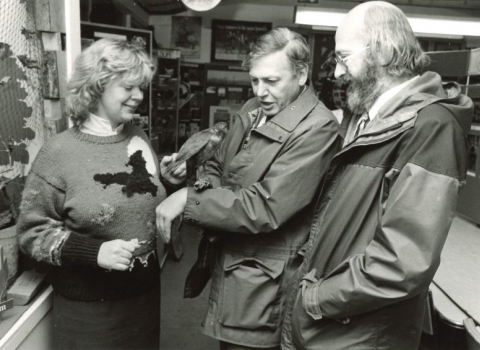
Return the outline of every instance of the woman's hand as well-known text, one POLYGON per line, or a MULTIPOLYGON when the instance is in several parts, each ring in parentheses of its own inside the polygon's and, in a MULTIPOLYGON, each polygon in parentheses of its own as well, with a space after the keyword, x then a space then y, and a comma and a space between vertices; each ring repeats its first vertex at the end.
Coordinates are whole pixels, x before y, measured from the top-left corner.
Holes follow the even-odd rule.
POLYGON ((182 163, 176 170, 171 173, 166 172, 166 167, 170 164, 176 160, 178 153, 174 153, 170 156, 164 156, 160 164, 160 169, 162 177, 169 182, 174 185, 178 185, 186 181, 186 162, 182 163))
POLYGON ((108 241, 103 243, 100 247, 99 252, 97 258, 97 262, 100 267, 111 270, 116 270, 123 271, 127 270, 131 262, 132 254, 136 248, 139 248, 140 246, 135 240, 129 241, 118 239, 116 240, 108 241))
POLYGON ((164 200, 157 206, 156 211, 156 223, 159 234, 165 243, 169 243, 171 236, 171 228, 173 220, 177 217, 182 214, 185 208, 187 198, 188 188, 183 188, 178 191, 174 193, 164 200))

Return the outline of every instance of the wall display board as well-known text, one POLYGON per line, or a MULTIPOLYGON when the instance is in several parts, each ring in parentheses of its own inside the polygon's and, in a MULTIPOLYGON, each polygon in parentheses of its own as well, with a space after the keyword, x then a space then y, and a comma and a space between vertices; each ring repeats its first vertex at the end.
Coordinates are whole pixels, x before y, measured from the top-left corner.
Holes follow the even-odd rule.
MULTIPOLYGON (((151 55, 152 53, 152 32, 133 28, 121 27, 99 24, 88 22, 81 22, 81 45, 83 50, 96 40, 104 38, 109 38, 123 40, 134 41, 145 48, 146 52, 151 55)), ((151 122, 152 112, 151 103, 152 89, 150 85, 145 92, 144 90, 144 97, 142 102, 138 107, 135 113, 133 123, 139 126, 151 137, 151 122)))
POLYGON ((214 20, 212 22, 211 58, 211 62, 219 61, 242 62, 247 54, 251 43, 253 43, 257 38, 271 30, 273 24, 262 22, 232 21, 228 20, 214 20))

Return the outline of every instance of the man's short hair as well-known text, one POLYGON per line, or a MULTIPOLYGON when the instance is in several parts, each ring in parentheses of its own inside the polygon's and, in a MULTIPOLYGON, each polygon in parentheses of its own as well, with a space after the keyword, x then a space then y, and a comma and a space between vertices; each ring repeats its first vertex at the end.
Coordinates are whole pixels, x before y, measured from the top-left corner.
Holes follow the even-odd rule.
POLYGON ((88 117, 90 110, 95 107, 104 92, 106 85, 115 79, 120 79, 126 85, 146 87, 152 79, 155 68, 150 58, 141 45, 121 40, 107 39, 100 39, 92 44, 82 52, 76 59, 72 75, 67 85, 67 112, 74 124, 79 125, 83 123, 88 117))
POLYGON ((422 74, 425 70, 430 61, 428 56, 423 52, 405 15, 399 8, 389 3, 382 1, 369 2, 369 8, 365 11, 364 24, 365 34, 370 47, 370 51, 374 58, 376 52, 382 53, 386 61, 385 66, 389 75, 397 77, 422 74))
POLYGON ((258 38, 255 43, 251 46, 250 51, 243 63, 243 67, 250 69, 252 62, 258 58, 262 57, 284 50, 293 68, 295 74, 304 69, 308 70, 310 62, 310 50, 308 45, 303 36, 286 28, 276 28, 258 38))

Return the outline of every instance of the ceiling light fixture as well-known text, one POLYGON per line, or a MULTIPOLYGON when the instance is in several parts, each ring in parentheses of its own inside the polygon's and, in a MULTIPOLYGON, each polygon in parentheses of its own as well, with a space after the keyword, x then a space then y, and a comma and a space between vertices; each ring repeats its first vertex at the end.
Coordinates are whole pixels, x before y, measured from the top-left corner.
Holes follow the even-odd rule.
MULTIPOLYGON (((471 19, 455 17, 445 18, 430 18, 407 15, 408 20, 414 32, 419 35, 426 36, 430 34, 438 36, 446 36, 452 39, 452 36, 480 36, 480 21, 471 19)), ((296 6, 294 16, 296 24, 311 25, 315 27, 312 29, 335 30, 346 15, 348 11, 337 10, 314 7, 296 6)))
POLYGON ((221 0, 181 0, 184 5, 190 9, 196 11, 207 11, 212 9, 219 4, 221 0))

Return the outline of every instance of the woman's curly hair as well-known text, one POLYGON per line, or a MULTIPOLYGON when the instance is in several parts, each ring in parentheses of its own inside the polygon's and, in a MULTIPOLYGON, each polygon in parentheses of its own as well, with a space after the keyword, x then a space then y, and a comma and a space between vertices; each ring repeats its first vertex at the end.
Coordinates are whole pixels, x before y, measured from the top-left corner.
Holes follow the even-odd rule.
POLYGON ((109 39, 102 39, 95 42, 83 51, 76 59, 72 75, 67 85, 67 112, 72 121, 75 125, 81 125, 88 117, 90 111, 94 109, 98 101, 101 97, 107 84, 114 80, 119 79, 127 85, 146 87, 150 82, 153 76, 155 68, 150 58, 143 48, 138 44, 125 41, 109 39))

